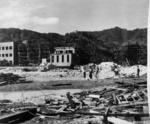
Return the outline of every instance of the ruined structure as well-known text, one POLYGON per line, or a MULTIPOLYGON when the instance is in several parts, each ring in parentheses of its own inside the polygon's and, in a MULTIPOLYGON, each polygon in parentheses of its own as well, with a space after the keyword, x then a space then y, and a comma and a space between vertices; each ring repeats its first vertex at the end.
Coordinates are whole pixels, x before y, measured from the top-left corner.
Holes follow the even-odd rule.
POLYGON ((61 67, 73 67, 75 64, 75 48, 71 47, 56 47, 53 49, 55 49, 54 53, 50 55, 50 63, 56 66, 61 67))
POLYGON ((18 57, 19 65, 24 65, 37 64, 41 63, 42 58, 44 58, 49 59, 50 51, 49 45, 45 43, 37 43, 33 42, 23 41, 23 42, 19 44, 18 49, 18 57))

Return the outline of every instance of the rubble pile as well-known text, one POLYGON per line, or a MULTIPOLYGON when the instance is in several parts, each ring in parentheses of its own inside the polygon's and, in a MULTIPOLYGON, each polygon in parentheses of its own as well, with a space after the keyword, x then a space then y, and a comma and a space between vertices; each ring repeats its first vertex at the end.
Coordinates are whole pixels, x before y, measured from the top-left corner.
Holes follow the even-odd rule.
POLYGON ((41 63, 38 70, 39 71, 43 72, 48 71, 53 69, 57 69, 58 68, 54 65, 50 63, 44 62, 45 63, 41 63))
POLYGON ((6 68, 0 69, 0 73, 14 73, 18 74, 23 72, 23 70, 19 68, 13 67, 8 67, 6 68))
MULTIPOLYGON (((106 120, 110 122, 114 123, 113 118, 115 121, 118 119, 122 122, 129 122, 138 121, 142 120, 142 116, 148 116, 148 114, 144 114, 144 106, 148 106, 147 89, 144 85, 148 82, 140 82, 136 84, 129 83, 123 82, 115 82, 117 86, 109 88, 105 88, 101 90, 88 90, 77 93, 74 93, 72 96, 69 92, 65 95, 67 96, 62 95, 59 97, 55 97, 53 96, 45 98, 45 103, 43 104, 38 105, 37 114, 39 117, 43 116, 43 120, 47 118, 51 119, 52 118, 57 118, 57 120, 64 118, 68 119, 69 118, 73 119, 71 124, 75 121, 75 122, 81 124, 81 119, 82 117, 83 122, 88 123, 94 124, 94 123, 97 119, 105 124, 106 120), (88 119, 86 118, 91 118, 87 121, 88 119), (108 117, 111 116, 111 118, 108 117), (80 123, 79 122, 80 119, 80 123)), ((51 120, 48 121, 51 122, 51 120)))
POLYGON ((16 75, 12 73, 5 73, 7 74, 1 73, 0 76, 0 86, 9 84, 13 84, 24 83, 30 83, 33 81, 27 81, 25 77, 22 77, 18 75, 16 75))
MULTIPOLYGON (((118 78, 132 78, 137 76, 137 65, 133 66, 127 66, 125 67, 112 62, 103 62, 100 64, 90 64, 79 67, 76 67, 76 69, 71 69, 59 68, 49 63, 43 63, 38 67, 31 68, 11 67, 5 68, 0 70, 0 73, 9 73, 18 74, 18 75, 27 77, 29 76, 45 78, 46 77, 50 77, 51 79, 55 78, 59 79, 83 79, 83 72, 86 71, 86 77, 89 77, 89 71, 91 66, 93 69, 93 74, 92 72, 93 78, 94 79, 101 79, 118 78), (119 75, 117 76, 115 73, 115 68, 119 69, 118 70, 119 75), (98 67, 98 72, 97 70, 98 67)), ((140 71, 139 75, 141 76, 147 73, 147 67, 142 65, 138 65, 140 70, 140 71)))
POLYGON ((3 74, 11 73, 22 76, 23 75, 24 75, 29 72, 34 72, 38 70, 34 67, 6 67, 8 68, 4 68, 0 69, 0 73, 5 73, 3 74))
POLYGON ((114 71, 113 73, 112 69, 114 65, 114 63, 112 62, 104 62, 100 64, 99 63, 98 68, 99 68, 98 79, 102 79, 111 78, 115 76, 114 71))
MULTIPOLYGON (((143 121, 149 114, 144 111, 148 108, 147 85, 147 81, 140 80, 136 80, 130 83, 129 80, 121 80, 124 78, 132 77, 136 77, 137 73, 137 66, 125 67, 116 64, 112 62, 105 62, 98 65, 88 64, 90 65, 85 65, 85 69, 88 73, 92 65, 93 69, 93 77, 96 73, 98 74, 98 79, 114 78, 117 77, 115 73, 115 69, 117 68, 119 72, 119 78, 123 78, 120 80, 114 80, 115 86, 111 87, 106 87, 102 89, 93 89, 85 90, 81 92, 77 92, 73 94, 68 93, 65 95, 45 95, 40 89, 39 91, 43 94, 40 96, 34 96, 30 98, 22 95, 27 91, 21 91, 22 96, 20 101, 0 100, 0 109, 1 115, 6 114, 17 114, 19 111, 27 113, 35 117, 35 118, 28 122, 30 123, 43 124, 47 123, 70 124, 94 124, 99 123, 107 124, 108 122, 118 124, 117 122, 130 124, 134 121, 143 121), (33 113, 29 110, 34 110, 32 109, 37 110, 33 113), (97 68, 98 66, 99 71, 97 72, 97 68)), ((46 72, 40 72, 35 69, 35 70, 25 68, 9 68, 1 69, 0 72, 5 72, 0 74, 0 85, 12 84, 21 83, 29 83, 33 81, 27 81, 26 77, 34 77, 38 80, 40 78, 43 80, 49 78, 53 79, 57 78, 64 79, 84 79, 83 74, 84 70, 78 68, 77 70, 56 68, 52 65, 48 65, 47 63, 40 66, 46 68, 46 72)), ((146 75, 146 67, 142 65, 138 65, 140 69, 140 75, 146 75)), ((52 86, 71 85, 71 83, 61 83, 57 84, 50 85, 52 86)), ((3 122, 0 117, 0 123, 3 122)))
POLYGON ((80 71, 76 70, 68 70, 65 76, 66 77, 74 77, 81 78, 82 77, 82 73, 80 71))
MULTIPOLYGON (((120 70, 120 74, 125 77, 134 76, 135 77, 137 73, 137 66, 132 66, 130 67, 121 67, 120 70)), ((139 65, 140 71, 140 76, 141 76, 147 73, 147 67, 142 65, 139 65)))
MULTIPOLYGON (((83 90, 82 92, 78 92, 71 94, 69 92, 65 95, 43 95, 30 98, 27 98, 23 95, 21 101, 15 102, 7 100, 0 100, 1 111, 9 115, 9 113, 15 113, 19 110, 27 110, 31 109, 36 108, 36 112, 34 114, 30 112, 31 115, 34 115, 35 118, 25 123, 30 123, 43 124, 47 123, 70 124, 92 124, 99 123, 107 124, 107 122, 112 122, 110 123, 119 124, 116 122, 130 124, 134 121, 143 121, 149 114, 144 111, 148 108, 147 85, 147 81, 140 80, 137 82, 127 82, 127 80, 121 81, 115 81, 115 85, 110 87, 105 87, 102 89, 95 89, 83 90)), ((57 71, 56 69, 52 71, 57 71)), ((1 118, 0 121, 1 123, 1 118)))
POLYGON ((55 118, 57 119, 51 118, 53 119, 49 118, 45 118, 42 116, 38 117, 37 117, 29 121, 25 122, 25 124, 32 124, 30 123, 34 124, 38 124, 36 123, 43 124, 102 124, 102 120, 101 122, 99 118, 92 117, 94 118, 87 117, 81 118, 83 117, 79 118, 75 119, 77 118, 72 119, 70 116, 70 119, 59 119, 59 117, 55 118))
POLYGON ((78 70, 58 68, 51 68, 50 70, 44 71, 41 72, 41 71, 42 70, 38 71, 40 67, 32 68, 23 68, 19 67, 21 68, 17 67, 19 68, 15 67, 10 67, 8 68, 0 69, 0 73, 5 73, 3 74, 12 73, 15 75, 17 75, 25 77, 32 77, 30 76, 37 77, 42 77, 40 78, 44 77, 43 78, 47 77, 56 78, 72 78, 72 77, 76 78, 80 78, 82 77, 82 73, 78 70))
POLYGON ((48 77, 46 78, 54 80, 59 79, 72 79, 70 80, 74 79, 78 79, 81 78, 79 79, 83 78, 82 75, 82 73, 78 70, 64 69, 55 69, 45 72, 28 72, 22 73, 22 76, 28 77, 43 78, 48 77))
POLYGON ((62 73, 64 77, 82 77, 82 73, 78 70, 68 69, 63 68, 65 69, 61 68, 56 68, 58 69, 53 69, 48 72, 53 72, 57 73, 55 72, 62 73), (63 72, 64 72, 64 73, 63 74, 63 72))
MULTIPOLYGON (((118 71, 121 78, 128 77, 136 77, 137 73, 137 65, 135 66, 125 67, 115 64, 117 63, 109 62, 104 62, 98 65, 96 66, 98 66, 100 70, 98 76, 99 79, 114 78, 119 78, 119 77, 115 75, 114 71, 115 65, 118 69, 118 71)), ((147 73, 147 67, 142 65, 138 65, 140 69, 140 76, 141 76, 147 73)))
POLYGON ((24 103, 23 101, 21 102, 14 102, 10 100, 6 99, 2 99, 4 100, 0 100, 0 123, 18 123, 23 122, 36 116, 34 116, 36 113, 36 106, 32 103, 28 102, 30 103, 24 103))

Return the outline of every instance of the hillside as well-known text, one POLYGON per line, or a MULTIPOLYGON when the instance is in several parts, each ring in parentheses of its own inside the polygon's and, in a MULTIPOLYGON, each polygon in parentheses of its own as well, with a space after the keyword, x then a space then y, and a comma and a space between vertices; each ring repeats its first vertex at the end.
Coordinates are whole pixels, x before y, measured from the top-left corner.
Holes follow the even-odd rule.
POLYGON ((135 54, 136 53, 132 52, 134 54, 129 57, 125 54, 131 49, 128 49, 127 45, 134 46, 138 46, 141 50, 142 51, 140 55, 136 56, 136 60, 136 61, 131 60, 128 61, 135 61, 130 63, 136 64, 137 60, 141 62, 141 64, 146 64, 147 62, 147 29, 139 29, 131 30, 123 29, 118 27, 114 27, 116 28, 113 28, 101 31, 92 31, 94 32, 86 31, 81 31, 71 32, 64 35, 62 35, 55 33, 42 33, 36 32, 29 30, 22 30, 13 28, 7 29, 0 29, 0 42, 5 42, 10 41, 21 42, 26 39, 29 43, 31 42, 35 44, 35 45, 39 44, 43 44, 48 45, 51 51, 52 52, 53 52, 53 48, 57 46, 75 46, 76 48, 77 55, 78 59, 78 64, 85 64, 94 62, 95 63, 99 63, 103 61, 113 61, 120 62, 125 61, 125 58, 132 59, 135 54), (124 51, 124 53, 123 54, 119 51, 124 51), (125 50, 123 49, 126 48, 125 50))

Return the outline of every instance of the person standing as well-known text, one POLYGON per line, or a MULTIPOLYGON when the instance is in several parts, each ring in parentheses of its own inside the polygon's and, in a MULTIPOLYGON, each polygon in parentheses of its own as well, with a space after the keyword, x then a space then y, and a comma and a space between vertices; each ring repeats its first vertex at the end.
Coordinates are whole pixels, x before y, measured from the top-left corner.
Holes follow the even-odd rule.
POLYGON ((83 71, 84 69, 83 74, 84 78, 86 78, 86 67, 84 65, 83 71))
POLYGON ((86 77, 86 73, 85 69, 83 73, 84 77, 85 79, 86 77))
POLYGON ((139 66, 137 66, 137 78, 139 78, 140 70, 139 66))
POLYGON ((92 79, 93 70, 92 67, 90 67, 89 72, 89 78, 92 79))
POLYGON ((81 73, 82 73, 84 78, 85 78, 85 73, 84 75, 85 69, 84 71, 84 66, 82 66, 80 67, 81 73))
POLYGON ((98 80, 99 76, 99 69, 100 71, 98 64, 96 67, 96 72, 95 76, 98 80))
POLYGON ((119 68, 117 64, 114 64, 114 70, 115 76, 118 76, 120 78, 119 68))

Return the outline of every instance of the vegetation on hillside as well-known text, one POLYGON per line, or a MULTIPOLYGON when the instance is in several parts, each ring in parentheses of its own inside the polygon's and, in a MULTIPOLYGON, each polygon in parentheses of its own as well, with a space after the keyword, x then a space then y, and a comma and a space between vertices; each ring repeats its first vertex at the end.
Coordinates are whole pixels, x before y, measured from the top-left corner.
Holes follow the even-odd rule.
POLYGON ((147 63, 147 29, 140 29, 130 30, 122 29, 118 27, 114 27, 116 28, 113 28, 101 31, 77 31, 64 34, 66 35, 62 35, 55 33, 41 33, 28 30, 23 30, 11 28, 9 29, 0 29, 0 42, 5 42, 10 41, 21 42, 25 40, 26 40, 30 43, 34 43, 35 46, 44 45, 50 49, 50 52, 53 52, 54 48, 54 47, 63 46, 74 46, 76 49, 76 55, 78 58, 78 64, 97 63, 99 63, 103 61, 114 61, 121 64, 127 60, 129 61, 131 65, 139 63, 142 64, 146 65, 147 63))

